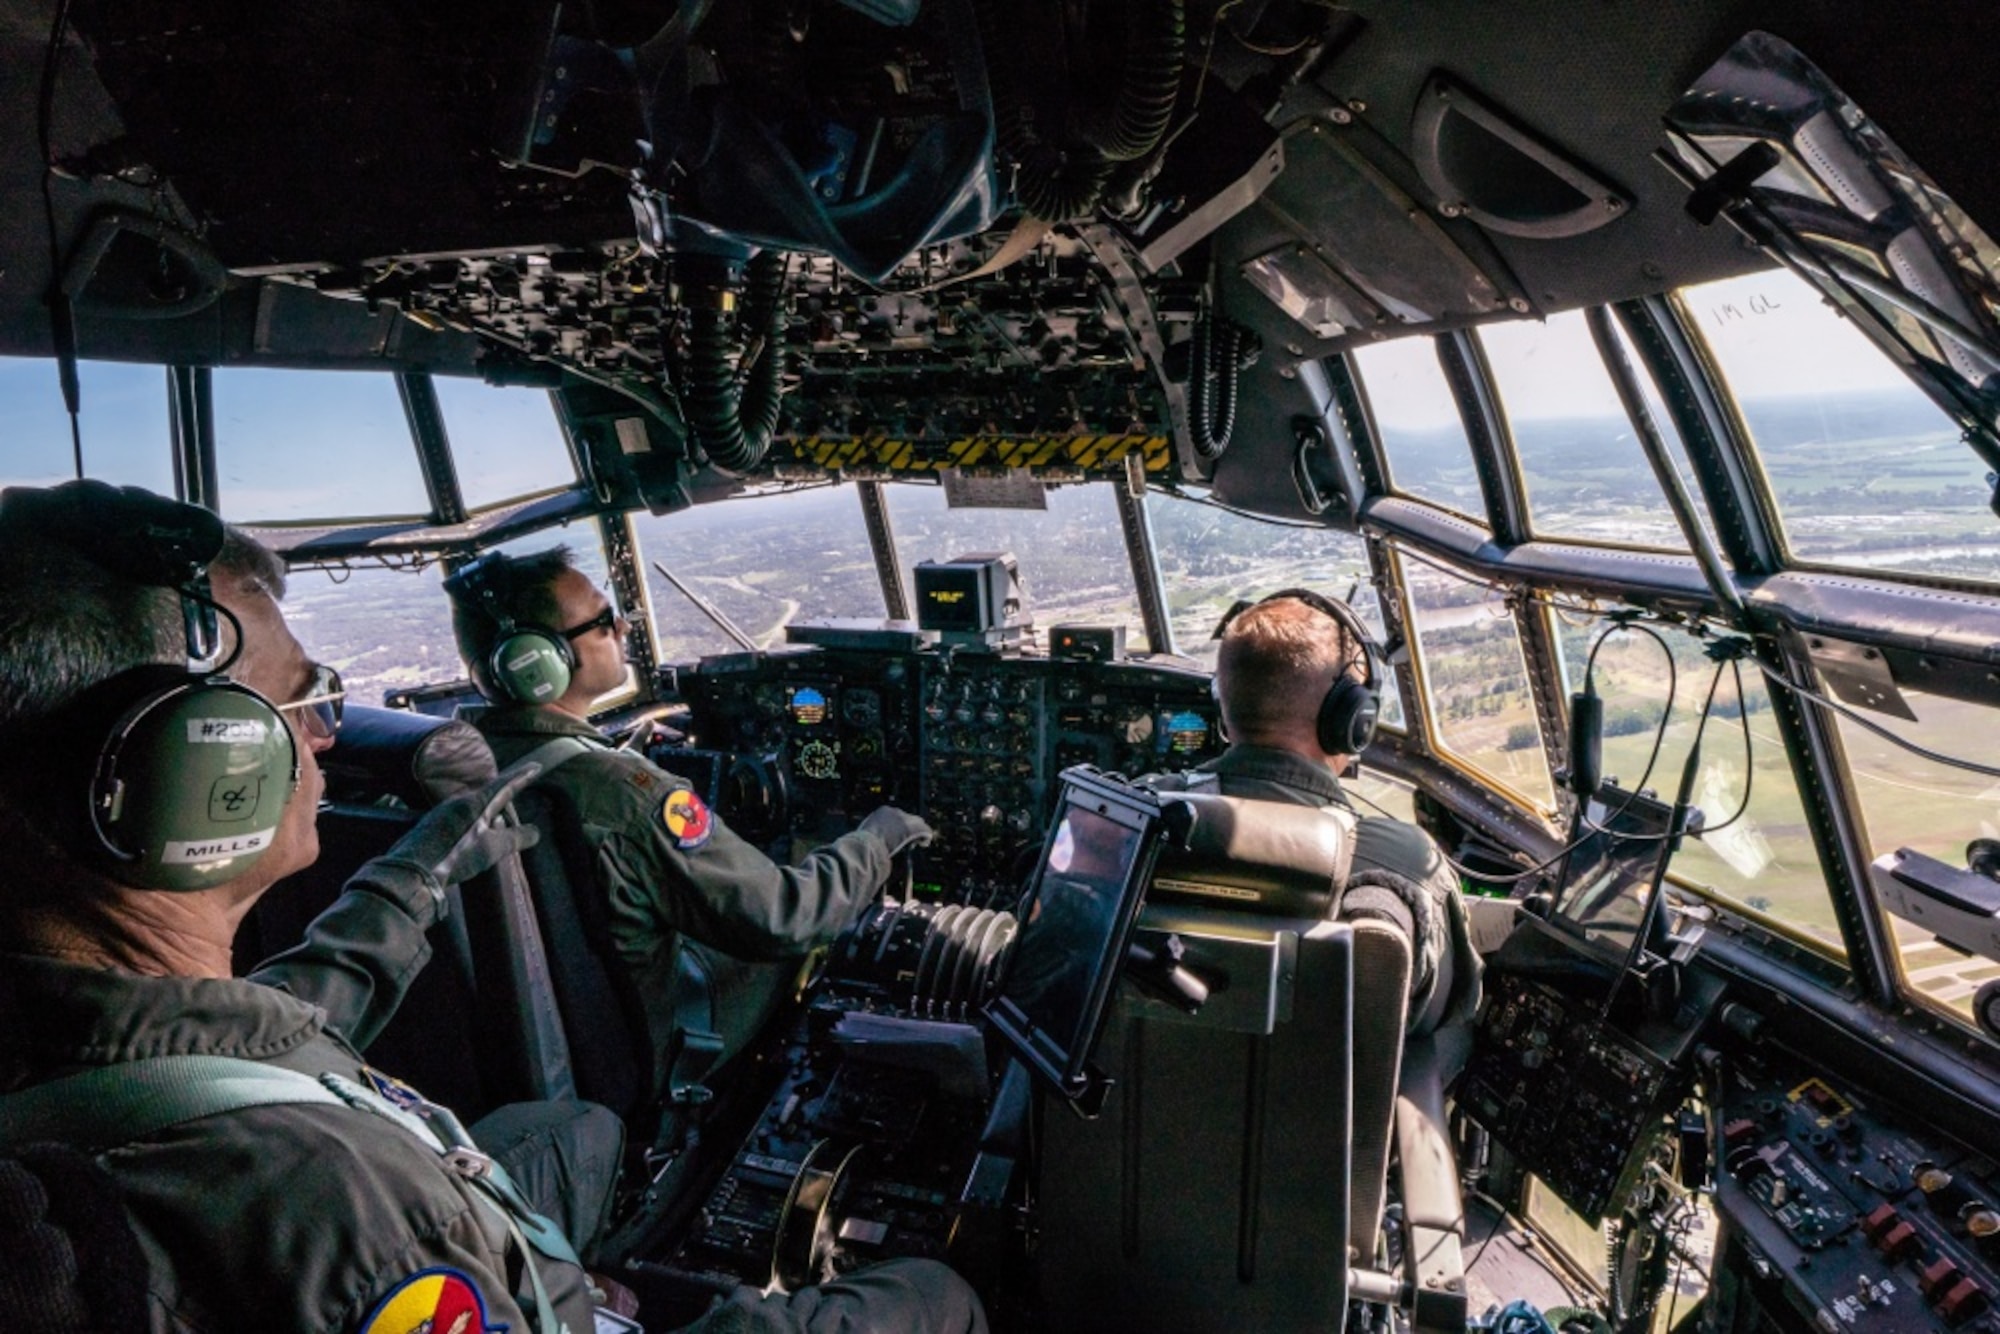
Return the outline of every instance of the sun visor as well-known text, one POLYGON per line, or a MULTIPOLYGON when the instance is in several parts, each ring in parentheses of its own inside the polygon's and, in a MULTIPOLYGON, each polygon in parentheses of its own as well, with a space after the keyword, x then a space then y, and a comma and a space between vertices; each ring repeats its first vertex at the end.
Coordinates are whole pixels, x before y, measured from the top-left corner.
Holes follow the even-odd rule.
POLYGON ((1703 224, 1723 216, 1762 248, 1814 284, 1967 430, 1969 440, 1992 465, 2000 462, 2000 247, 1875 123, 1801 52, 1767 33, 1743 36, 1667 112, 1668 148, 1661 159, 1691 187, 1687 211, 1703 224))
POLYGON ((1288 336, 1277 340, 1273 355, 1286 364, 1326 355, 1354 341, 1400 334, 1420 326, 1462 324, 1532 309, 1506 268, 1470 223, 1436 217, 1418 201, 1421 184, 1413 166, 1360 121, 1308 117, 1284 129, 1284 171, 1221 233, 1224 263, 1289 319, 1288 336))

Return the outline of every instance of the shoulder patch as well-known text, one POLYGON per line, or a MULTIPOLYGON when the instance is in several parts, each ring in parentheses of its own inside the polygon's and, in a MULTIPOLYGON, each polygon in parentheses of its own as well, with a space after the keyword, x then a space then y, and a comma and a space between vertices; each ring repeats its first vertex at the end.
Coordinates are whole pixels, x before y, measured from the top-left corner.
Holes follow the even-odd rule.
POLYGON ((666 795, 659 817, 681 851, 692 851, 704 845, 711 835, 713 823, 711 813, 699 796, 687 788, 677 788, 666 795))
POLYGON ((440 1267, 422 1270, 403 1280, 378 1303, 361 1327, 359 1334, 489 1334, 499 1328, 487 1322, 485 1301, 475 1282, 460 1270, 440 1267))

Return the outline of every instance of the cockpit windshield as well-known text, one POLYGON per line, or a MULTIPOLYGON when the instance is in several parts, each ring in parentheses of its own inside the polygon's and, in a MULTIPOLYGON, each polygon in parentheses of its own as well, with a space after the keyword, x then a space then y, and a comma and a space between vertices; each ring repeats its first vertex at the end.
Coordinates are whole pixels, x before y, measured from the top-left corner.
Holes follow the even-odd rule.
POLYGON ((692 604, 650 563, 656 560, 712 604, 759 647, 785 642, 785 627, 795 621, 850 617, 879 622, 885 615, 884 597, 854 485, 815 487, 700 506, 662 516, 637 515, 634 520, 657 623, 663 661, 692 661, 706 654, 740 651, 742 647, 692 604))

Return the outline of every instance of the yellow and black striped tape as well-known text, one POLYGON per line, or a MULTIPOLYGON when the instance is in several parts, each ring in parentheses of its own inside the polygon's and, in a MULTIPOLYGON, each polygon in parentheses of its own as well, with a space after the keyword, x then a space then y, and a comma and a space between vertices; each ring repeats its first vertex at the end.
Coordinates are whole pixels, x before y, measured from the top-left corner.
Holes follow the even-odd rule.
POLYGON ((1173 466, 1173 453, 1168 436, 1136 433, 1126 434, 1058 436, 976 436, 947 441, 914 441, 880 436, 831 438, 811 437, 780 442, 792 452, 795 461, 825 468, 876 468, 904 472, 923 472, 954 468, 995 467, 1036 469, 1059 467, 1108 472, 1122 466, 1128 454, 1139 454, 1148 473, 1167 473, 1173 466))

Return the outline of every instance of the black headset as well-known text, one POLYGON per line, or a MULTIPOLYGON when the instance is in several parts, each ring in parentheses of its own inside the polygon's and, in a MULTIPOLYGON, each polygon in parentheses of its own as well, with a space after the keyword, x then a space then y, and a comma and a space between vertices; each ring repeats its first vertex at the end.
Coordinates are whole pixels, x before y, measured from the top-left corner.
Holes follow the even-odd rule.
POLYGON ((301 774, 297 745, 283 714, 261 694, 222 675, 234 658, 211 670, 205 667, 220 646, 215 604, 208 589, 207 568, 224 546, 223 522, 210 511, 131 488, 79 480, 48 489, 11 488, 0 496, 0 509, 95 564, 138 585, 173 589, 181 598, 189 665, 155 664, 126 670, 88 689, 47 720, 51 771, 64 777, 24 796, 33 804, 46 797, 56 803, 55 835, 71 851, 128 886, 171 891, 210 889, 246 873, 273 843, 301 774))
POLYGON ((1336 755, 1360 755, 1370 744, 1378 726, 1381 704, 1376 685, 1375 646, 1357 613, 1348 605, 1304 588, 1287 588, 1252 602, 1243 599, 1232 606, 1215 629, 1213 639, 1220 640, 1231 623, 1249 608, 1284 599, 1299 601, 1335 621, 1360 652, 1365 675, 1361 681, 1354 680, 1344 668, 1338 672, 1321 700, 1316 717, 1317 741, 1323 751, 1336 755))
POLYGON ((518 624, 508 609, 514 592, 510 560, 504 553, 492 552, 459 569, 444 581, 445 592, 456 600, 483 613, 496 629, 495 641, 483 665, 493 689, 507 701, 526 704, 541 704, 556 700, 568 690, 577 662, 573 647, 560 633, 546 628, 518 624))

